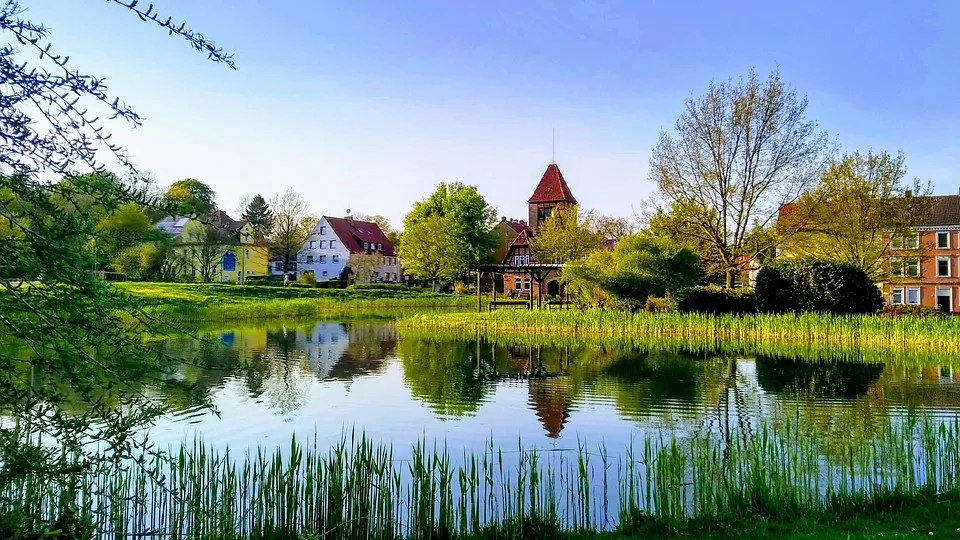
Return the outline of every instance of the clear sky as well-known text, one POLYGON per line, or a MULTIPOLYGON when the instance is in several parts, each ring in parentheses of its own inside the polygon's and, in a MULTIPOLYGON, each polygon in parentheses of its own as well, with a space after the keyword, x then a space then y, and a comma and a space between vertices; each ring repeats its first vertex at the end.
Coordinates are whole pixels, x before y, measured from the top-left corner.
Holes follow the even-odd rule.
POLYGON ((551 157, 551 129, 556 128, 556 160, 582 206, 630 218, 657 189, 648 177, 648 158, 661 130, 672 126, 689 97, 702 94, 712 80, 739 78, 754 67, 762 76, 779 66, 783 78, 810 99, 808 113, 847 150, 904 151, 910 176, 932 183, 937 193, 956 193, 960 185, 960 6, 957 0, 907 2, 886 0, 773 2, 594 0, 399 1, 395 0, 152 0, 158 9, 202 32, 235 55, 238 71, 209 63, 182 42, 140 22, 114 4, 101 0, 21 0, 27 18, 48 25, 57 49, 70 55, 73 66, 106 78, 111 88, 147 119, 140 130, 115 125, 115 136, 163 185, 191 176, 212 185, 221 208, 233 212, 243 194, 261 193, 268 197, 290 185, 307 197, 315 214, 341 215, 346 211, 384 215, 397 225, 415 200, 426 197, 441 180, 474 184, 502 216, 525 217, 525 204, 551 157))

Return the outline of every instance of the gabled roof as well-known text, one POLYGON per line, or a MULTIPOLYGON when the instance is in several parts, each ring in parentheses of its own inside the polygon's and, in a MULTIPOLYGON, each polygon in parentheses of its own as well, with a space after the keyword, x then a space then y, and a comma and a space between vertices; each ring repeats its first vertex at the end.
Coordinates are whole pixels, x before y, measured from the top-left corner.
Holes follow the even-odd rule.
POLYGON ((154 224, 154 228, 164 230, 174 238, 177 239, 181 236, 183 228, 190 219, 188 216, 168 216, 160 220, 154 224))
POLYGON ((528 228, 529 229, 522 230, 520 233, 509 246, 510 248, 520 246, 529 246, 529 240, 532 235, 532 231, 528 228))
POLYGON ((507 224, 512 228, 518 233, 522 233, 530 230, 530 226, 524 221, 520 220, 516 220, 511 218, 512 219, 504 219, 503 222, 507 224))
POLYGON ((375 223, 348 218, 340 218, 323 216, 343 245, 351 253, 363 253, 370 251, 363 248, 364 242, 374 244, 383 244, 383 249, 376 252, 388 256, 395 256, 395 249, 377 224, 375 223))
POLYGON ((218 210, 213 213, 212 220, 213 224, 216 228, 232 232, 237 232, 247 223, 244 221, 238 221, 231 218, 224 210, 218 210))
POLYGON ((935 195, 927 198, 932 200, 928 214, 918 226, 960 226, 960 195, 935 195))
POLYGON ((573 196, 558 166, 554 163, 549 165, 545 171, 538 185, 533 194, 527 202, 531 203, 566 202, 577 205, 577 201, 573 196))

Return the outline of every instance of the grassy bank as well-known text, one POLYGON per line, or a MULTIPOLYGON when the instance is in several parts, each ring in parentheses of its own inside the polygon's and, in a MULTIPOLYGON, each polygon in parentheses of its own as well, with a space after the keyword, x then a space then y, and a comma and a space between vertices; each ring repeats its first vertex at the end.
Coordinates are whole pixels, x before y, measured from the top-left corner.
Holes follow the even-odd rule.
POLYGON ((615 311, 546 310, 542 311, 503 310, 490 313, 427 313, 404 318, 399 324, 405 329, 427 334, 475 336, 479 333, 494 341, 555 343, 560 345, 566 340, 593 342, 605 344, 620 343, 648 348, 714 352, 730 354, 758 354, 799 358, 809 361, 845 359, 868 362, 883 362, 895 359, 906 362, 937 359, 938 363, 960 365, 960 318, 922 318, 907 316, 888 318, 873 316, 836 316, 819 314, 722 316, 676 313, 630 313, 615 311))
POLYGON ((128 283, 116 283, 117 288, 129 295, 149 312, 174 319, 195 321, 206 320, 234 320, 285 317, 300 317, 361 311, 384 311, 396 309, 459 309, 476 308, 475 297, 435 293, 412 288, 366 288, 324 289, 223 284, 175 283, 128 283))
POLYGON ((197 441, 172 451, 170 459, 154 455, 141 466, 107 467, 56 486, 48 479, 36 479, 8 486, 0 498, 0 511, 8 515, 34 516, 33 524, 57 519, 71 503, 82 513, 76 518, 101 534, 123 535, 151 530, 157 536, 212 538, 264 538, 291 531, 329 538, 456 538, 585 537, 606 530, 612 535, 728 535, 746 523, 758 536, 810 526, 843 531, 850 516, 861 516, 868 523, 889 522, 888 511, 926 507, 915 516, 916 527, 931 526, 920 518, 925 512, 956 520, 955 506, 960 485, 960 417, 949 420, 910 416, 888 422, 870 439, 824 440, 815 429, 799 429, 789 422, 760 426, 724 437, 713 434, 682 439, 650 435, 615 453, 602 446, 547 450, 489 447, 478 452, 450 453, 441 441, 424 442, 402 452, 352 433, 328 450, 294 440, 270 452, 259 447, 241 455, 220 452, 197 441))

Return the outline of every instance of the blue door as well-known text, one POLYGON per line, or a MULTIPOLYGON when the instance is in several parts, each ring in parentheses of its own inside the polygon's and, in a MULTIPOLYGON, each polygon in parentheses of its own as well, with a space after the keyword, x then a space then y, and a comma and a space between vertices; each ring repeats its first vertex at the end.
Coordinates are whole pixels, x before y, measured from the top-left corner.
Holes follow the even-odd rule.
POLYGON ((222 271, 234 271, 236 268, 236 262, 234 253, 232 251, 228 251, 223 255, 222 260, 222 271))

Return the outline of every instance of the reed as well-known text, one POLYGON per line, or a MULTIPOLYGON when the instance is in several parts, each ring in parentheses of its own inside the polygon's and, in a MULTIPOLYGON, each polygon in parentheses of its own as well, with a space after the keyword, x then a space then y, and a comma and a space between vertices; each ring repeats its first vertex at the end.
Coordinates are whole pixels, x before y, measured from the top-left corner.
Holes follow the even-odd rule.
POLYGON ((558 344, 572 341, 629 345, 642 348, 791 357, 808 361, 844 359, 865 362, 883 362, 896 359, 907 364, 935 356, 939 364, 960 366, 960 318, 922 318, 906 316, 894 318, 871 316, 835 316, 823 314, 720 316, 678 313, 639 313, 593 310, 583 311, 541 310, 537 311, 502 311, 490 313, 431 313, 402 318, 397 324, 405 331, 441 335, 482 336, 489 340, 515 343, 533 340, 558 344))
POLYGON ((442 441, 422 441, 401 455, 390 446, 373 442, 362 433, 348 432, 330 448, 294 439, 276 449, 254 448, 239 456, 195 440, 163 455, 87 471, 61 483, 29 478, 6 486, 0 494, 0 511, 19 513, 52 522, 68 508, 75 509, 100 537, 148 534, 158 537, 221 538, 263 538, 290 533, 339 538, 553 537, 562 532, 617 529, 628 534, 655 523, 667 529, 680 529, 691 520, 718 519, 789 518, 798 514, 865 506, 920 493, 956 493, 960 486, 960 417, 946 419, 910 414, 887 421, 877 435, 867 440, 824 440, 816 431, 788 421, 734 434, 696 434, 689 438, 644 436, 619 453, 581 443, 567 451, 495 447, 492 442, 477 452, 452 453, 442 441))

